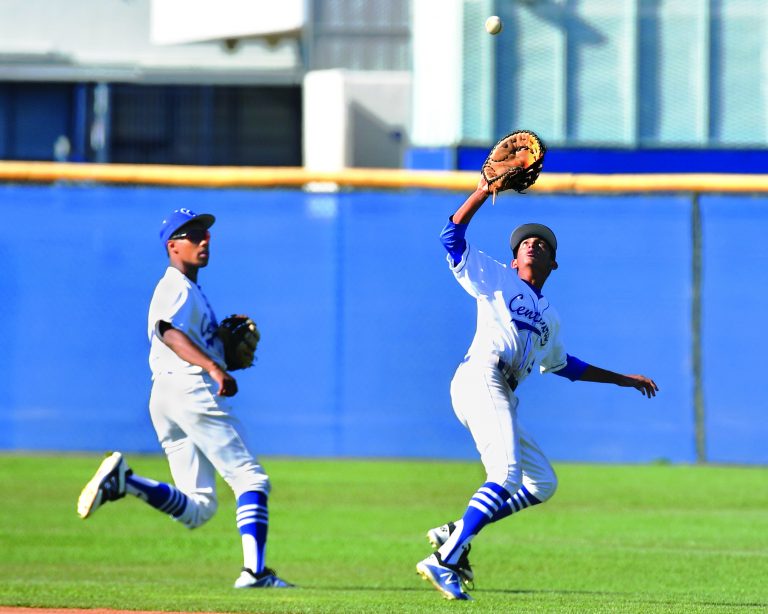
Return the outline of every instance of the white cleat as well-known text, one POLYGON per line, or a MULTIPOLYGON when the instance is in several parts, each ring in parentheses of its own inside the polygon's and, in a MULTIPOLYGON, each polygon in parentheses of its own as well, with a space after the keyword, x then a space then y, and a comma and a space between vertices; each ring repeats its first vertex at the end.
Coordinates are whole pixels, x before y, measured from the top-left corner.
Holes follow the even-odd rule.
POLYGON ((436 549, 440 548, 448 539, 455 529, 455 525, 451 522, 429 530, 427 533, 427 538, 431 545, 436 549))
POLYGON ((250 569, 243 567, 240 575, 235 582, 234 588, 292 588, 296 585, 291 584, 277 576, 275 571, 266 566, 260 574, 255 574, 250 569))
POLYGON ((101 506, 106 502, 117 500, 124 497, 126 493, 126 477, 132 473, 120 452, 114 452, 105 458, 94 475, 82 490, 77 502, 77 513, 81 518, 86 519, 101 506))

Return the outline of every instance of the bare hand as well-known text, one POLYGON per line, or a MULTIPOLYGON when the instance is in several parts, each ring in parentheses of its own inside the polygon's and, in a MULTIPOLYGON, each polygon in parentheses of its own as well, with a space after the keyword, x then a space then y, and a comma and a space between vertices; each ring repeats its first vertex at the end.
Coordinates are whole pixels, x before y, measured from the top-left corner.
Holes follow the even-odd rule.
POLYGON ((651 379, 642 375, 624 375, 624 381, 618 385, 628 387, 633 387, 649 398, 656 396, 656 393, 659 389, 655 382, 651 379))
POLYGON ((219 388, 217 394, 220 396, 231 397, 238 393, 238 388, 236 380, 227 372, 217 366, 210 371, 209 373, 212 378, 218 384, 219 388))

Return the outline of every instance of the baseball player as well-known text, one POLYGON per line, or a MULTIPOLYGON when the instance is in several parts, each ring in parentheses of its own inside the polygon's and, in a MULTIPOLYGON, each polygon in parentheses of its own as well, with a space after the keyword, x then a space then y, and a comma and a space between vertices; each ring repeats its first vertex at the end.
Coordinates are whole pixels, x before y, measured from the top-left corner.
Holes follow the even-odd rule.
POLYGON ((79 497, 77 511, 84 520, 106 503, 132 494, 190 529, 201 526, 213 516, 217 509, 215 473, 219 473, 235 493, 237 501, 236 522, 241 536, 244 564, 234 588, 283 588, 292 586, 265 565, 265 547, 267 542, 269 478, 250 450, 240 423, 228 400, 238 392, 237 381, 228 373, 216 317, 198 281, 198 271, 208 265, 210 254, 210 228, 216 219, 210 214, 196 214, 186 208, 174 211, 161 223, 160 238, 169 258, 169 266, 156 288, 149 307, 148 334, 151 345, 149 359, 153 381, 149 407, 152 421, 169 464, 174 484, 162 483, 134 474, 120 452, 113 453, 104 460, 79 497))
POLYGON ((497 261, 467 243, 465 235, 469 222, 489 196, 489 185, 482 177, 477 188, 450 219, 441 234, 450 268, 458 282, 477 302, 477 329, 473 340, 451 383, 451 398, 456 417, 471 433, 487 474, 486 480, 471 497, 463 516, 459 519, 428 531, 427 537, 437 551, 417 564, 417 572, 449 599, 472 599, 464 588, 472 583, 473 575, 468 556, 471 541, 486 525, 550 499, 558 486, 555 472, 541 449, 518 421, 516 389, 538 363, 542 373, 550 372, 573 380, 609 383, 636 389, 649 398, 659 390, 654 381, 642 375, 624 375, 593 366, 567 353, 560 338, 560 322, 557 314, 541 291, 545 282, 558 265, 556 261, 557 239, 549 228, 540 224, 524 224, 513 231, 510 241, 513 258, 509 267, 497 261))

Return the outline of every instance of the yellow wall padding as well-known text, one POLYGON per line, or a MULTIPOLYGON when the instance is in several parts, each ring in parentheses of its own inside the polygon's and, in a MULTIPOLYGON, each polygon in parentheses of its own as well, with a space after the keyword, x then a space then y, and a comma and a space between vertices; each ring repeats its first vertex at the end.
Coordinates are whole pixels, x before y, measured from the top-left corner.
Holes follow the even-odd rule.
MULTIPOLYGON (((293 167, 214 167, 184 166, 0 161, 0 181, 11 182, 51 183, 59 181, 202 187, 298 187, 327 184, 353 188, 404 189, 414 188, 456 191, 469 191, 475 187, 479 178, 479 172, 451 171, 418 171, 395 169, 374 169, 352 168, 334 172, 319 172, 293 167)), ((768 192, 768 175, 740 174, 587 174, 549 173, 545 171, 531 191, 538 192, 600 193, 699 192, 758 193, 768 192)))

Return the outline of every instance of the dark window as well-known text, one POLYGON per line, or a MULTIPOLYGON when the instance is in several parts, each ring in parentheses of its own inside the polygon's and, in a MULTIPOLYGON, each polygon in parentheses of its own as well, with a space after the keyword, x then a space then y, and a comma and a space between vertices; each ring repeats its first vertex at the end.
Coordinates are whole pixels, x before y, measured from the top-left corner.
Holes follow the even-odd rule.
POLYGON ((208 165, 300 166, 302 162, 301 147, 301 91, 299 86, 248 86, 151 86, 118 84, 111 86, 110 99, 111 112, 110 161, 124 163, 156 163, 208 165))
POLYGON ((71 141, 73 127, 72 123, 75 85, 14 82, 0 83, 0 158, 6 159, 51 161, 54 157, 54 146, 58 138, 64 136, 71 141))

